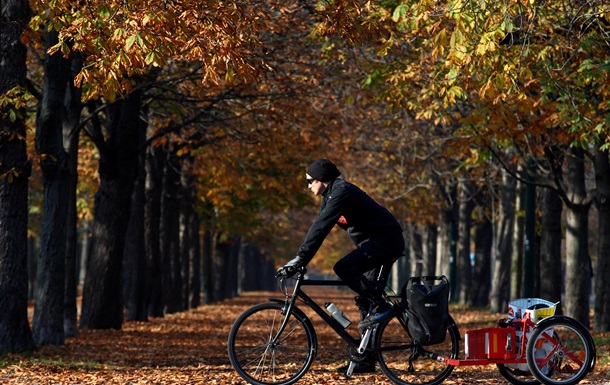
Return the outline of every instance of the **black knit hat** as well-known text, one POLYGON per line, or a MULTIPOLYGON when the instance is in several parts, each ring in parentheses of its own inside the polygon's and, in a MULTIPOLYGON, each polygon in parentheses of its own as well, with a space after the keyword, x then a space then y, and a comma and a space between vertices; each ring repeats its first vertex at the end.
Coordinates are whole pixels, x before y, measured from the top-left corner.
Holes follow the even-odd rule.
POLYGON ((327 159, 319 159, 312 163, 307 169, 307 174, 312 177, 312 178, 321 182, 329 182, 338 178, 342 174, 333 163, 327 159))

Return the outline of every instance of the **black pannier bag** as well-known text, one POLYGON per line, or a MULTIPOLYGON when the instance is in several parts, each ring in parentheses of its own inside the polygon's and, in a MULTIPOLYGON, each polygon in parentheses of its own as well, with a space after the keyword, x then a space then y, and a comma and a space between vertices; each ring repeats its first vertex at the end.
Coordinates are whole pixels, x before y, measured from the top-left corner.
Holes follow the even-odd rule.
POLYGON ((440 343, 445 340, 449 319, 449 313, 448 308, 450 284, 446 276, 425 276, 421 277, 411 277, 407 283, 402 287, 401 292, 402 300, 409 319, 408 324, 408 329, 411 336, 415 342, 423 346, 431 345, 440 343))

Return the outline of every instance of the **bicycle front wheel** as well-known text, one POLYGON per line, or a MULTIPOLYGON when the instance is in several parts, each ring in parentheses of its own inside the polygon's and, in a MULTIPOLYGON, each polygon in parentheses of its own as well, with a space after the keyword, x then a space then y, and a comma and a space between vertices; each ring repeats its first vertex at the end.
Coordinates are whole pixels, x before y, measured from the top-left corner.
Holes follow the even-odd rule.
MULTIPOLYGON (((416 345, 407 330, 406 323, 396 317, 385 323, 379 325, 376 334, 375 346, 378 356, 378 361, 381 369, 388 378, 399 385, 439 385, 449 376, 454 367, 438 360, 420 355, 422 348, 416 345)), ((456 325, 451 321, 444 343, 424 347, 426 351, 442 357, 457 359, 459 352, 459 333, 456 325)))
POLYGON ((282 312, 283 304, 272 302, 256 304, 244 312, 235 321, 229 333, 228 342, 228 354, 232 365, 238 374, 249 383, 257 385, 273 384, 284 385, 292 384, 299 380, 306 372, 315 358, 317 341, 314 328, 308 318, 299 309, 294 308, 280 336, 278 332, 285 318, 282 312))
POLYGON ((542 383, 548 385, 573 385, 579 382, 592 370, 596 354, 593 341, 587 329, 583 324, 572 318, 563 316, 557 316, 542 321, 538 324, 529 337, 526 353, 527 362, 531 372, 542 383))

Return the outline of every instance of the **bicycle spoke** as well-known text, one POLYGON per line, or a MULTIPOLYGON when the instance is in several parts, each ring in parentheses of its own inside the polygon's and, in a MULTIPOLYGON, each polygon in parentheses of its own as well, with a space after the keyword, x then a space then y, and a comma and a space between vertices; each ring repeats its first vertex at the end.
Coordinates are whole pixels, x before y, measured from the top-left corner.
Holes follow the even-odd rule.
POLYGON ((254 306, 239 317, 232 328, 229 335, 229 357, 235 369, 244 379, 253 384, 292 384, 302 376, 311 364, 315 354, 315 337, 304 315, 293 311, 279 336, 280 330, 285 320, 282 314, 282 305, 277 303, 266 303, 254 306))
MULTIPOLYGON (((397 319, 393 319, 388 322, 379 326, 377 332, 375 346, 378 351, 378 358, 382 371, 395 383, 403 385, 419 384, 435 385, 440 384, 451 372, 453 368, 445 363, 420 355, 419 351, 403 326, 397 319)), ((445 357, 456 357, 458 350, 457 330, 448 329, 445 342, 425 348, 430 351, 445 357)))
POLYGON ((576 384, 585 377, 589 371, 595 355, 595 349, 588 330, 576 320, 564 316, 560 316, 533 330, 527 348, 527 361, 532 373, 539 381, 547 384, 570 385, 576 384))

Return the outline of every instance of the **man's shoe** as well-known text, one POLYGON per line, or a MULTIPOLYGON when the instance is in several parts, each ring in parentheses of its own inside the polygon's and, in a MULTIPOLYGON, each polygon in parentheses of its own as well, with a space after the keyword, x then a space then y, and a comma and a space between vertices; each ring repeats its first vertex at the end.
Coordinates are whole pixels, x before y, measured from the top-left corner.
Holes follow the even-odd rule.
POLYGON ((359 323, 358 327, 362 329, 385 321, 391 318, 394 314, 393 309, 386 309, 388 310, 383 310, 379 312, 376 312, 370 315, 359 323))
MULTIPOLYGON (((363 363, 359 364, 356 364, 354 368, 352 373, 355 374, 360 374, 375 373, 376 369, 376 368, 374 363, 363 363)), ((346 374, 349 367, 349 364, 344 366, 337 368, 336 373, 346 374)))

